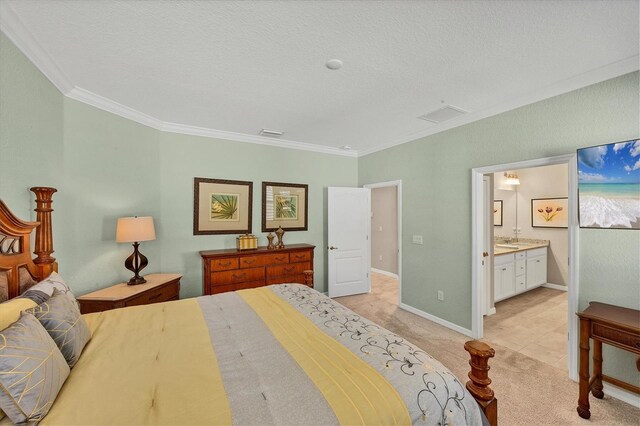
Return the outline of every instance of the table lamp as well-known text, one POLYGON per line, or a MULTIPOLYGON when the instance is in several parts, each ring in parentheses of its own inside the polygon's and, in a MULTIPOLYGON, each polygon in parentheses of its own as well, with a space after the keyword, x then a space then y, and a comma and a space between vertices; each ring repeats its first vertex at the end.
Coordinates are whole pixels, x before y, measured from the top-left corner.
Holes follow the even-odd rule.
POLYGON ((139 242, 146 241, 155 240, 155 231, 152 217, 136 217, 126 217, 118 218, 117 222, 116 237, 116 241, 121 243, 126 242, 133 243, 134 251, 125 261, 125 267, 136 274, 128 281, 129 285, 141 284, 147 281, 139 275, 140 271, 147 266, 148 262, 147 258, 139 252, 139 242))

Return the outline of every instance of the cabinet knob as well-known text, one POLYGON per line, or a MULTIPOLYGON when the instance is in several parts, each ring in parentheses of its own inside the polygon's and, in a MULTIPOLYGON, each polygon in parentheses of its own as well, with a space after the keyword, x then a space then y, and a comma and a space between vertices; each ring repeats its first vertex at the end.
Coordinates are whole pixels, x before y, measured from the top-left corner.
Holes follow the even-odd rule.
POLYGON ((506 271, 506 268, 502 268, 502 271, 506 271))

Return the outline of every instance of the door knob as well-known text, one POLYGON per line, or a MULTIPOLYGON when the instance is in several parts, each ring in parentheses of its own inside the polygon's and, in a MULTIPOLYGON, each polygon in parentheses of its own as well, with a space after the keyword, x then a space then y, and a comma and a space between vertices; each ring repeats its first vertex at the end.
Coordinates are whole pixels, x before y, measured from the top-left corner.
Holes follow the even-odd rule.
POLYGON ((488 257, 489 256, 488 252, 483 252, 482 256, 484 257, 488 257))
POLYGON ((331 246, 330 245, 329 250, 337 250, 337 247, 331 246))

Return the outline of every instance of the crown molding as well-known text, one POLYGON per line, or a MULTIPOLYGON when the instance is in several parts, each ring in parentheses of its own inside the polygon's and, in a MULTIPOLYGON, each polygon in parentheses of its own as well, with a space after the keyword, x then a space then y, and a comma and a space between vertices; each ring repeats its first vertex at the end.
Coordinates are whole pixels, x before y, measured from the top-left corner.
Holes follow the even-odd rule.
POLYGON ((66 94, 74 87, 69 78, 62 70, 54 60, 41 46, 38 42, 27 29, 18 16, 9 5, 8 1, 0 1, 0 29, 22 52, 52 83, 61 93, 66 94))
POLYGON ((389 143, 378 145, 374 147, 358 150, 358 157, 367 155, 451 129, 524 106, 528 105, 575 90, 636 71, 640 70, 640 55, 635 55, 627 58, 561 81, 524 95, 512 99, 489 108, 463 115, 420 132, 415 132, 399 138, 389 143))
POLYGON ((405 135, 390 142, 359 150, 346 151, 339 148, 290 140, 277 139, 256 135, 226 131, 183 124, 166 122, 97 94, 74 85, 70 79, 30 32, 10 6, 8 1, 0 1, 0 29, 51 82, 65 96, 164 132, 184 134, 314 152, 351 157, 361 157, 451 129, 584 87, 639 70, 640 55, 636 55, 564 80, 546 87, 512 99, 489 108, 469 113, 422 131, 405 135))

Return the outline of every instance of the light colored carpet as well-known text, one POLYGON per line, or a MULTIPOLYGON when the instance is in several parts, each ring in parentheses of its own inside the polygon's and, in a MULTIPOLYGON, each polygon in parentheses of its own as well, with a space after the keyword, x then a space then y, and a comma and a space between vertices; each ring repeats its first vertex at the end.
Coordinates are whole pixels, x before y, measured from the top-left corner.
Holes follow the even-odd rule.
MULTIPOLYGON (((491 343, 497 354, 490 362, 492 386, 498 399, 498 417, 500 425, 636 425, 640 425, 640 410, 606 395, 602 401, 590 396, 591 410, 591 420, 580 419, 576 411, 578 392, 578 385, 559 369, 496 343, 491 343)), ((462 346, 469 338, 397 307, 397 282, 378 276, 378 284, 373 286, 372 293, 338 298, 336 300, 363 316, 404 337, 442 362, 459 378, 465 381, 469 370, 468 355, 462 346)))

